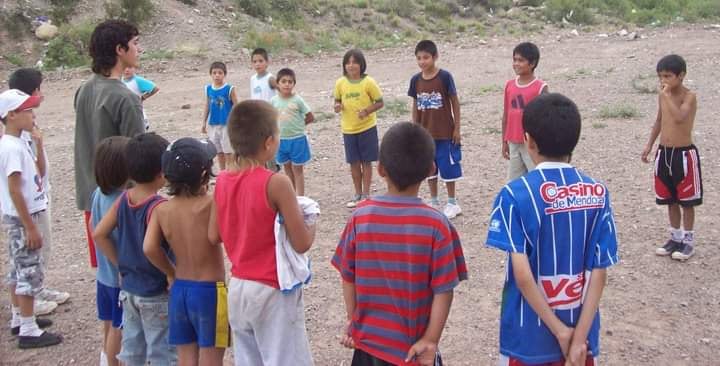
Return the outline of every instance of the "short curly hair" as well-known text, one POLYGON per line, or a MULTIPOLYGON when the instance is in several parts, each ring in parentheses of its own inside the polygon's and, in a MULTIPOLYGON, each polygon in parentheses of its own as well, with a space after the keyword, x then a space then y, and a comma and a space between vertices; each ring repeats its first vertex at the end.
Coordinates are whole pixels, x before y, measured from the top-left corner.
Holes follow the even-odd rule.
POLYGON ((119 20, 108 20, 99 24, 94 30, 91 36, 89 48, 89 52, 92 59, 92 71, 97 74, 101 74, 108 77, 110 71, 117 63, 117 52, 116 50, 118 45, 126 50, 129 48, 129 42, 135 37, 139 35, 137 27, 125 21, 119 20))

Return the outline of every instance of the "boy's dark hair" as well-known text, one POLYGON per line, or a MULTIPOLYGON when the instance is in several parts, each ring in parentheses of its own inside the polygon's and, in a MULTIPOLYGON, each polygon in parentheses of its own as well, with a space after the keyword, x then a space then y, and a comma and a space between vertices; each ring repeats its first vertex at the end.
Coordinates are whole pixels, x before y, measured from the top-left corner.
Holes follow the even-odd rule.
POLYGON ((264 101, 258 100, 246 100, 239 103, 232 108, 227 124, 228 135, 232 147, 236 155, 240 157, 246 158, 251 156, 258 152, 265 142, 267 138, 278 133, 278 128, 277 119, 278 115, 276 109, 270 104, 264 101))
POLYGON ((111 70, 118 62, 116 49, 118 45, 127 51, 129 47, 128 43, 135 37, 139 35, 138 29, 133 25, 127 22, 120 20, 107 20, 98 25, 94 30, 90 39, 89 52, 92 59, 92 71, 97 74, 101 74, 105 76, 109 76, 111 70))
POLYGON ((43 80, 42 73, 37 68, 20 68, 10 75, 8 83, 9 89, 17 89, 31 96, 37 89, 39 89, 43 80))
POLYGON ((94 164, 94 173, 96 182, 103 194, 107 195, 124 186, 129 178, 125 155, 127 145, 130 139, 124 136, 112 136, 102 140, 98 145, 95 151, 94 164))
POLYGON ((269 58, 267 50, 263 48, 257 48, 253 50, 251 54, 251 60, 255 55, 259 55, 262 56, 267 62, 269 59, 269 58))
POLYGON ((212 70, 217 69, 218 69, 222 70, 225 75, 227 75, 227 68, 225 63, 218 61, 211 63, 209 70, 209 73, 212 74, 212 70))
POLYGON ((129 177, 135 182, 140 184, 152 182, 162 171, 161 163, 162 155, 169 143, 166 139, 152 132, 140 134, 134 137, 128 141, 125 152, 125 156, 129 177))
POLYGON ((524 42, 517 45, 513 50, 513 56, 517 54, 528 60, 529 63, 533 65, 532 70, 534 71, 538 65, 540 58, 540 52, 538 47, 534 43, 528 42, 524 42))
POLYGON ((429 40, 422 40, 416 45, 414 54, 416 55, 420 52, 427 52, 433 57, 437 56, 438 52, 438 49, 436 45, 433 41, 429 40))
POLYGON ((294 85, 296 82, 296 78, 295 73, 292 69, 288 68, 283 68, 277 72, 276 79, 279 83, 282 77, 291 77, 293 81, 294 85))
POLYGON ((393 184, 401 191, 421 182, 428 177, 434 162, 435 152, 435 144, 433 138, 424 128, 417 124, 408 122, 401 122, 393 125, 383 136, 379 153, 379 160, 393 184))
POLYGON ((345 69, 345 65, 350 61, 350 58, 353 58, 356 62, 360 64, 360 72, 361 76, 365 76, 367 66, 365 58, 362 52, 358 49, 352 49, 347 51, 343 57, 342 66, 343 71, 343 75, 348 75, 345 69))
POLYGON ((571 155, 579 139, 581 128, 581 116, 575 103, 568 98, 558 93, 545 93, 535 98, 524 108, 522 121, 523 128, 536 142, 539 154, 551 158, 559 158, 571 155))
POLYGON ((667 71, 671 72, 676 75, 680 75, 682 73, 686 73, 686 62, 680 55, 672 54, 662 57, 657 64, 656 71, 658 74, 662 71, 667 71))

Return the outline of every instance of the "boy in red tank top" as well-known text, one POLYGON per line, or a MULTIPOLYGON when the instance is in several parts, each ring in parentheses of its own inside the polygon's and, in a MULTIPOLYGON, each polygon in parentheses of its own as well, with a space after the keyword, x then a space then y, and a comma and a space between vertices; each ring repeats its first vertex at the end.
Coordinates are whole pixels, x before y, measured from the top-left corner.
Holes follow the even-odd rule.
POLYGON ((292 248, 299 253, 307 253, 315 237, 315 226, 306 226, 290 179, 285 175, 275 173, 265 168, 267 162, 274 158, 279 144, 279 133, 276 110, 267 101, 247 100, 235 105, 228 119, 228 134, 233 151, 234 162, 229 170, 221 172, 217 178, 214 196, 214 207, 211 211, 208 236, 212 243, 223 242, 232 267, 228 295, 229 322, 232 330, 235 365, 290 365, 307 366, 313 364, 306 332, 301 286, 289 292, 281 292, 278 280, 274 224, 276 215, 281 213, 292 248))
POLYGON ((517 77, 506 82, 504 93, 504 109, 502 121, 502 155, 504 159, 509 160, 508 169, 508 181, 512 180, 523 175, 534 168, 534 164, 524 144, 524 131, 522 125, 523 111, 526 105, 540 94, 548 92, 548 88, 545 82, 535 76, 534 71, 538 64, 540 57, 539 48, 534 44, 527 41, 516 46, 513 51, 513 68, 517 77))

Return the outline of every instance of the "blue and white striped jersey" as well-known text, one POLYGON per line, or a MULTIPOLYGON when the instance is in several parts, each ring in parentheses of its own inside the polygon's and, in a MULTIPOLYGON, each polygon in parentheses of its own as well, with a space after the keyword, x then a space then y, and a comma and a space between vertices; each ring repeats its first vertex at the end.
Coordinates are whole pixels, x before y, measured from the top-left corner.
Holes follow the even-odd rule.
MULTIPOLYGON (((585 175, 569 164, 544 162, 524 176, 510 182, 502 188, 495 201, 490 220, 487 245, 509 252, 506 280, 502 296, 500 335, 500 354, 519 359, 524 363, 533 364, 562 360, 563 356, 556 339, 522 296, 513 275, 510 253, 525 253, 528 257, 531 269, 540 290, 555 313, 566 325, 574 327, 578 320, 582 307, 585 292, 592 269, 609 267, 618 261, 616 231, 608 193, 604 185, 585 175)), ((598 356, 599 317, 597 313, 588 337, 589 349, 593 355, 598 356)))

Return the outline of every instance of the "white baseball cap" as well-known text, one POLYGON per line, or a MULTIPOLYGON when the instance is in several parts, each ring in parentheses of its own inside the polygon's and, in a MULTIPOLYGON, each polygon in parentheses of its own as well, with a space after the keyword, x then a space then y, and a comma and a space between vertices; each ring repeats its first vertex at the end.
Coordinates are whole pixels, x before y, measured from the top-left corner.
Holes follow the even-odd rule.
POLYGON ((17 89, 10 89, 0 94, 0 118, 4 118, 12 111, 20 111, 35 108, 39 106, 41 102, 41 97, 37 96, 31 96, 17 89))

